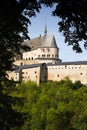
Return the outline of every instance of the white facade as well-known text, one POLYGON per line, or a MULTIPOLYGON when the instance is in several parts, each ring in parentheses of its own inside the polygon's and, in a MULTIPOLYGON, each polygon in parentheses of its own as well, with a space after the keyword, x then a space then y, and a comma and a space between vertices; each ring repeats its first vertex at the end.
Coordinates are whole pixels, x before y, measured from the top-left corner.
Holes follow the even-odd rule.
POLYGON ((49 47, 45 48, 45 47, 42 48, 43 47, 39 48, 36 50, 35 50, 28 52, 23 53, 23 60, 35 60, 39 62, 40 63, 44 63, 42 62, 46 63, 50 63, 49 62, 51 63, 54 62, 58 62, 61 60, 58 60, 58 55, 59 57, 58 52, 58 48, 47 48, 49 47))

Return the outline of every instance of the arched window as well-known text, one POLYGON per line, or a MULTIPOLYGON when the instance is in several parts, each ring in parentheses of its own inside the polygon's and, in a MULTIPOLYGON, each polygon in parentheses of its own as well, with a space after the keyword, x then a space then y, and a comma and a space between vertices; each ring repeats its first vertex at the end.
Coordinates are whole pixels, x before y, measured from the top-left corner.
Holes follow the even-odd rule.
POLYGON ((45 54, 42 54, 42 57, 45 57, 45 54))
POLYGON ((50 57, 50 54, 47 54, 47 57, 50 57))

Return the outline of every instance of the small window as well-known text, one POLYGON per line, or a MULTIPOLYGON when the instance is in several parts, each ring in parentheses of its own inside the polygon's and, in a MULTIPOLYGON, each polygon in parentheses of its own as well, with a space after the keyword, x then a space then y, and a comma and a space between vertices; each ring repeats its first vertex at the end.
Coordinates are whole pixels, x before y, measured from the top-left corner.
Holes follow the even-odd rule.
POLYGON ((37 73, 35 70, 35 75, 37 73))
POLYGON ((14 78, 17 79, 17 77, 14 78))
POLYGON ((20 63, 20 65, 23 65, 23 63, 20 63))
POLYGON ((68 65, 65 65, 65 69, 67 66, 68 65))
POLYGON ((50 52, 50 48, 47 48, 47 51, 50 52))
POLYGON ((45 57, 45 54, 43 54, 42 57, 45 57))
POLYGON ((41 48, 41 51, 44 52, 45 51, 44 48, 41 48))
POLYGON ((57 55, 54 56, 57 57, 57 55))
POLYGON ((59 77, 59 74, 56 76, 59 77))
POLYGON ((50 57, 50 54, 47 54, 47 57, 50 57))
POLYGON ((83 73, 80 73, 81 76, 83 73))
POLYGON ((38 55, 38 58, 40 58, 40 55, 38 55))

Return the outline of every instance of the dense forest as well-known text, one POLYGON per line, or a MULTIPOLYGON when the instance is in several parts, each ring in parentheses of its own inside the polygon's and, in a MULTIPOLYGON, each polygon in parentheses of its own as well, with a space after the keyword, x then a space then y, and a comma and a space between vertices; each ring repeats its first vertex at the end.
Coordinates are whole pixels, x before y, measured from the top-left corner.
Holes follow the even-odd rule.
POLYGON ((45 83, 40 84, 39 86, 34 83, 29 81, 30 82, 19 84, 13 92, 9 93, 9 95, 18 99, 19 98, 20 99, 21 98, 23 100, 19 100, 22 102, 17 102, 14 104, 12 104, 12 108, 17 112, 21 112, 22 116, 23 115, 21 119, 23 122, 21 126, 17 127, 9 128, 12 130, 55 130, 87 130, 87 87, 81 84, 79 80, 74 83, 67 78, 63 80, 62 80, 59 82, 54 82, 50 81, 45 83))

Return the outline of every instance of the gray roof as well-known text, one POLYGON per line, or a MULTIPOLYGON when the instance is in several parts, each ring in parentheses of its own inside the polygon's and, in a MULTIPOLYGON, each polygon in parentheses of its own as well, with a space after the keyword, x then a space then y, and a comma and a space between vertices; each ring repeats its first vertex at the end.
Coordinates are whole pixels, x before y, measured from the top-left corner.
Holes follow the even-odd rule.
MULTIPOLYGON (((75 61, 73 62, 66 62, 52 63, 48 63, 47 66, 59 66, 62 65, 60 66, 65 65, 87 65, 87 61, 75 61)), ((15 73, 19 73, 22 69, 32 68, 39 67, 44 64, 47 64, 45 63, 39 63, 37 64, 33 64, 18 66, 20 67, 16 68, 15 73)))
POLYGON ((18 66, 18 68, 16 68, 15 73, 19 73, 22 69, 33 68, 39 67, 43 65, 44 64, 46 63, 38 63, 36 64, 31 64, 18 66))
POLYGON ((57 46, 56 41, 54 35, 47 35, 41 36, 41 35, 38 37, 24 42, 23 44, 29 46, 31 49, 32 50, 36 49, 40 47, 45 47, 56 48, 57 46))
POLYGON ((64 62, 52 63, 48 63, 47 66, 52 66, 65 65, 87 65, 87 61, 74 61, 72 62, 64 62))

